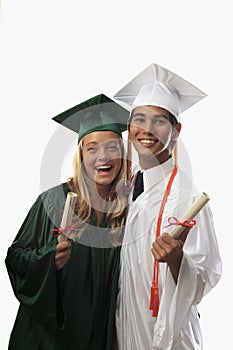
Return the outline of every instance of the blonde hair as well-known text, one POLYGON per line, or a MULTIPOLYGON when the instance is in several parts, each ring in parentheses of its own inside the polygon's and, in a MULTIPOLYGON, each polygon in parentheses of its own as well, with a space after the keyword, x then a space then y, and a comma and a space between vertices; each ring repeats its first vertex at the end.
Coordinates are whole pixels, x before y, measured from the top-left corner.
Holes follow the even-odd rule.
MULTIPOLYGON (((121 138, 121 150, 122 164, 119 173, 113 182, 111 190, 108 195, 108 197, 104 199, 107 203, 106 218, 107 225, 111 228, 109 235, 109 239, 112 245, 117 246, 121 244, 122 236, 127 214, 128 200, 128 196, 125 190, 125 186, 128 176, 128 160, 124 156, 124 146, 121 138)), ((75 213, 81 221, 87 224, 90 222, 92 208, 89 190, 90 186, 90 181, 86 174, 86 171, 83 164, 82 150, 83 148, 83 139, 80 140, 77 150, 73 160, 73 177, 69 178, 68 181, 69 189, 77 194, 77 201, 75 209, 75 213)))

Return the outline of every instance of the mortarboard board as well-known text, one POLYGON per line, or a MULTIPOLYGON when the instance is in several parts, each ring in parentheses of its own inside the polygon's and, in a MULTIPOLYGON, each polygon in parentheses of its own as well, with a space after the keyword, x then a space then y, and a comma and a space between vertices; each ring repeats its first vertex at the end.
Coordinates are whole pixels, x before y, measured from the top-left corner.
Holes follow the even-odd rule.
POLYGON ((103 94, 100 94, 89 99, 67 110, 52 118, 53 120, 74 131, 79 134, 78 142, 86 135, 92 132, 99 131, 112 131, 116 133, 120 136, 122 136, 121 133, 127 129, 127 121, 129 117, 129 111, 125 108, 108 97, 103 94))
POLYGON ((115 94, 114 98, 132 106, 131 110, 138 106, 151 105, 164 108, 177 118, 178 118, 180 114, 202 99, 207 96, 207 95, 195 86, 179 76, 165 68, 154 63, 146 68, 115 94))

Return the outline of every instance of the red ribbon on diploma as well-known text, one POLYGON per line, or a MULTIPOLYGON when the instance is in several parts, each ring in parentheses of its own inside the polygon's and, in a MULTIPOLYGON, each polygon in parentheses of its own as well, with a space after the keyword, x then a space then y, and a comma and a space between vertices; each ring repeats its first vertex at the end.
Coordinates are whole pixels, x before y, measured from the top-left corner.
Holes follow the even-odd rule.
POLYGON ((61 228, 57 228, 59 229, 54 228, 50 230, 50 234, 55 237, 57 237, 61 235, 62 234, 63 234, 68 231, 75 230, 83 230, 77 228, 80 224, 80 222, 79 222, 72 224, 63 229, 61 228), (56 232, 58 233, 53 233, 51 232, 56 232))
POLYGON ((164 227, 164 228, 174 225, 179 225, 187 227, 192 227, 196 224, 196 220, 193 219, 189 219, 182 222, 183 221, 179 221, 176 217, 169 217, 168 219, 169 225, 165 226, 164 227))

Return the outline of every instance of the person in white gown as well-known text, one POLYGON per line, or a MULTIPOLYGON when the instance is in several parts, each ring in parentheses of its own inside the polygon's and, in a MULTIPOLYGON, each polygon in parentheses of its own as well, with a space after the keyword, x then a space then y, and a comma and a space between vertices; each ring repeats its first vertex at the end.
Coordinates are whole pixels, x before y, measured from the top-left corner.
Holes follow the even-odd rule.
POLYGON ((138 153, 139 167, 143 176, 143 191, 137 198, 131 197, 121 254, 121 267, 116 315, 117 337, 117 349, 122 350, 203 350, 203 344, 197 308, 202 299, 217 283, 221 276, 222 265, 209 202, 192 221, 182 223, 187 226, 179 237, 175 239, 169 234, 190 207, 200 194, 195 187, 191 178, 180 169, 174 154, 174 149, 181 130, 180 114, 206 96, 202 91, 172 72, 156 64, 151 64, 113 97, 131 106, 129 125, 129 139, 138 153), (158 282, 158 296, 151 292, 158 282))

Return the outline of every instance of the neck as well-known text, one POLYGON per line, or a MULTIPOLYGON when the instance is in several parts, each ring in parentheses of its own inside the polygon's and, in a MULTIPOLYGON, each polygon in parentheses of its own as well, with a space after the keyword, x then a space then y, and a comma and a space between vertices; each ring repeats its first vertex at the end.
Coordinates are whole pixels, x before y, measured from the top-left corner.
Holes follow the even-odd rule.
POLYGON ((109 186, 100 186, 96 185, 96 187, 91 191, 90 192, 91 205, 94 209, 96 213, 97 219, 96 226, 99 227, 102 219, 106 209, 106 198, 108 197, 111 187, 109 186))
POLYGON ((146 170, 160 165, 167 161, 171 156, 171 154, 167 153, 165 154, 161 154, 157 156, 155 155, 151 155, 147 156, 141 155, 139 153, 139 163, 142 170, 146 170))
POLYGON ((96 193, 98 198, 100 196, 101 198, 106 199, 108 196, 110 192, 111 188, 111 186, 97 186, 97 191, 96 193))
POLYGON ((99 186, 96 184, 93 189, 89 192, 90 194, 91 203, 92 207, 97 208, 101 211, 104 210, 105 205, 105 201, 108 196, 110 192, 111 187, 109 186, 99 186), (104 200, 101 200, 102 199, 104 200))

